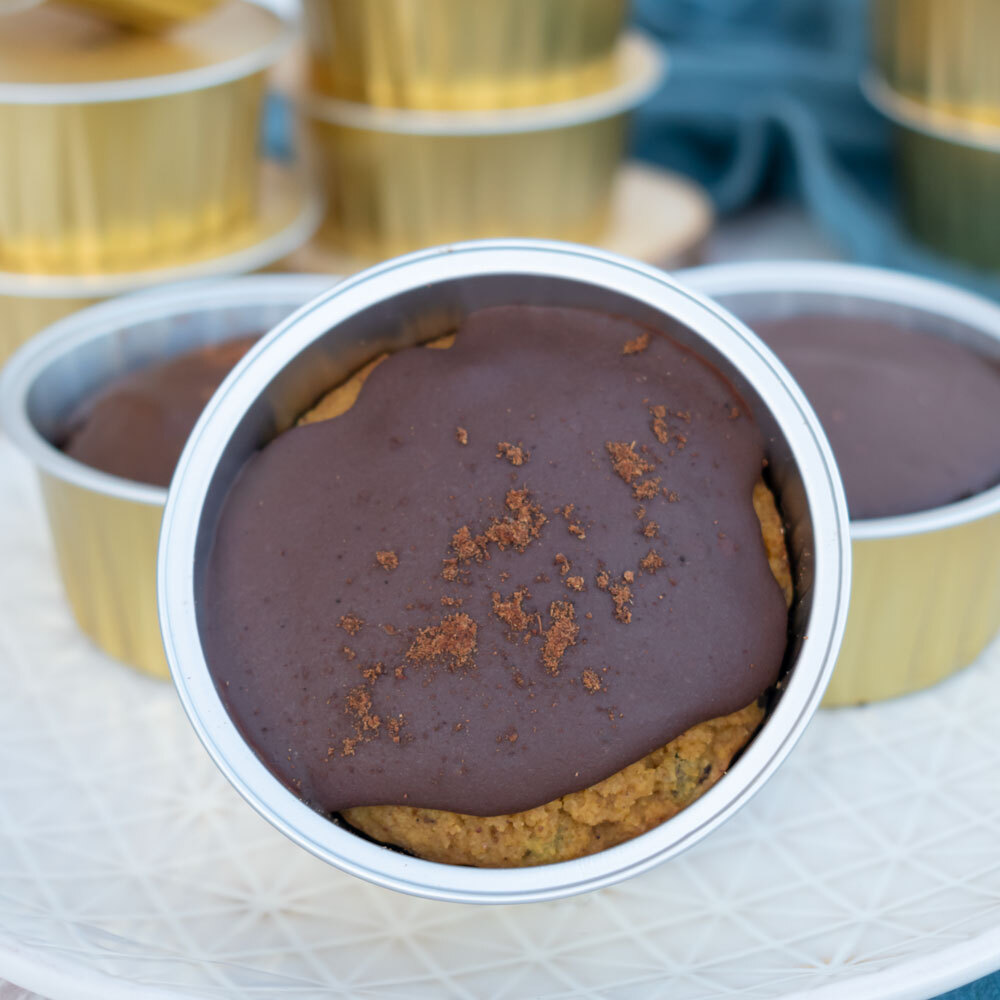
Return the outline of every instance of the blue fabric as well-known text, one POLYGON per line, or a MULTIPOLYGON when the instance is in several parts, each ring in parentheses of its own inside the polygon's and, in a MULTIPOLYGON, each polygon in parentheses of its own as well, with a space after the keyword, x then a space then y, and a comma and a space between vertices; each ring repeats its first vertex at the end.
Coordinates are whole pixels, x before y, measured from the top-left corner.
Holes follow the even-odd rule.
POLYGON ((1000 1000, 1000 971, 983 978, 971 984, 942 995, 938 1000, 1000 1000))
POLYGON ((1000 276, 950 261, 910 240, 898 221, 893 198, 890 127, 863 99, 857 82, 867 59, 866 0, 635 0, 635 23, 666 44, 671 63, 664 88, 637 114, 633 148, 637 155, 694 177, 707 187, 720 213, 727 214, 770 194, 799 197, 816 221, 852 260, 939 277, 1000 298, 1000 276))

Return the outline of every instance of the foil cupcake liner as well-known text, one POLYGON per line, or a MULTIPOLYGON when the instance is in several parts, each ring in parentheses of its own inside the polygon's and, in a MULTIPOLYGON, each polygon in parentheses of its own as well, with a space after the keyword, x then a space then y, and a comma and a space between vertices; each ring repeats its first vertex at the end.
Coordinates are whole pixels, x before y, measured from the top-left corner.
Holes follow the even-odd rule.
POLYGON ((915 238, 944 254, 986 269, 1000 270, 1000 116, 993 126, 926 106, 897 93, 877 76, 869 76, 863 81, 867 98, 894 123, 897 167, 903 219, 915 238))
POLYGON ((198 347, 258 331, 263 332, 330 286, 334 278, 313 276, 259 275, 218 281, 194 281, 137 293, 87 309, 54 325, 16 354, 0 375, 0 423, 38 470, 59 568, 68 601, 81 630, 113 657, 155 677, 168 678, 157 618, 155 585, 157 545, 167 490, 108 475, 67 457, 55 445, 66 417, 80 400, 124 373, 198 347))
POLYGON ((996 41, 1000 36, 1000 7, 992 0, 873 0, 870 9, 873 63, 876 70, 895 91, 929 106, 967 118, 1000 125, 1000 63, 996 58, 996 41))
POLYGON ((206 409, 180 460, 164 515, 158 567, 158 591, 165 648, 181 701, 198 735, 226 777, 260 814, 301 846, 334 866, 385 887, 440 900, 482 903, 514 903, 558 898, 612 884, 644 871, 691 845, 733 813, 773 772, 792 747, 819 703, 839 648, 850 584, 850 550, 846 506, 829 447, 802 393, 768 351, 738 321, 655 269, 590 248, 542 241, 510 240, 451 245, 394 260, 347 279, 286 321, 233 373, 206 409), (675 337, 711 360, 752 406, 769 442, 769 473, 784 508, 796 579, 786 681, 763 728, 721 781, 679 815, 636 839, 583 859, 523 869, 487 869, 432 863, 386 849, 330 821, 291 793, 266 767, 240 734, 221 702, 201 647, 196 608, 210 538, 228 489, 249 455, 286 428, 325 391, 376 355, 423 341, 453 327, 471 310, 512 301, 596 309, 654 324, 670 318, 675 337))
MULTIPOLYGON (((996 487, 972 498, 932 510, 902 516, 852 521, 853 568, 851 606, 841 654, 823 703, 828 706, 860 704, 898 696, 930 686, 974 661, 1000 626, 1000 486, 996 487)), ((718 302, 752 326, 755 320, 821 312, 864 316, 906 324, 965 343, 989 357, 1000 360, 1000 308, 981 298, 936 282, 897 273, 842 264, 774 262, 711 266, 679 274, 679 279, 718 302)))
POLYGON ((263 183, 251 223, 230 234, 226 241, 213 248, 216 255, 173 267, 97 275, 26 275, 0 271, 0 364, 34 335, 58 319, 111 297, 161 284, 203 277, 233 275, 265 268, 302 246, 316 231, 322 215, 322 203, 318 196, 309 192, 301 172, 265 162, 262 172, 263 183))
POLYGON ((318 93, 374 106, 428 110, 490 110, 576 99, 613 86, 615 77, 613 51, 627 16, 628 0, 424 0, 305 0, 303 11, 310 54, 311 85, 318 93))
POLYGON ((623 157, 628 111, 650 94, 662 80, 664 63, 656 47, 635 35, 627 39, 619 50, 620 77, 617 86, 591 97, 523 110, 490 113, 387 111, 331 100, 311 100, 304 105, 317 175, 329 208, 319 238, 323 244, 368 263, 425 246, 466 239, 509 236, 556 237, 594 243, 608 224, 614 175, 623 157))
POLYGON ((222 0, 63 0, 130 28, 145 31, 161 31, 174 24, 195 18, 206 14, 219 4, 222 0))
POLYGON ((9 153, 0 159, 0 270, 36 274, 88 274, 176 264, 201 255, 252 220, 259 184, 258 124, 264 88, 264 70, 278 59, 291 37, 291 27, 275 17, 267 39, 250 52, 212 64, 143 78, 56 83, 0 82, 0 146, 9 153))

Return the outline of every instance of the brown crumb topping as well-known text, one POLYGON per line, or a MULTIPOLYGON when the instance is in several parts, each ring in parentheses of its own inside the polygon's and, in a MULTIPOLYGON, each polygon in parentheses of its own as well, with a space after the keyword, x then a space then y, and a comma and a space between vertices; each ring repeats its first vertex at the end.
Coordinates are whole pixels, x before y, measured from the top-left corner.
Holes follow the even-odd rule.
POLYGON ((649 332, 644 332, 629 340, 623 345, 622 352, 623 356, 643 352, 649 345, 651 337, 649 332))
POLYGON ((664 488, 662 492, 666 498, 669 503, 674 503, 679 500, 679 496, 676 491, 670 490, 664 488))
POLYGON ((547 670, 553 675, 557 675, 563 654, 569 646, 574 645, 580 628, 576 623, 575 608, 571 601, 557 601, 550 604, 549 613, 551 624, 545 632, 545 640, 542 652, 542 660, 547 670))
POLYGON ((587 668, 582 672, 582 682, 588 693, 593 694, 599 692, 601 688, 601 682, 598 675, 593 669, 587 668))
POLYGON ((585 581, 583 576, 571 576, 566 578, 565 582, 566 586, 575 591, 580 592, 585 589, 585 581))
POLYGON ((641 559, 639 565, 643 572, 650 573, 654 573, 665 565, 665 563, 660 554, 651 548, 648 553, 641 559))
POLYGON ((458 443, 464 446, 468 444, 468 433, 466 429, 460 426, 456 427, 455 436, 458 443))
POLYGON ((445 595, 440 598, 440 605, 446 607, 460 607, 463 603, 463 599, 445 595))
POLYGON ((609 454, 614 470, 625 482, 630 484, 640 476, 653 470, 654 466, 639 456, 635 450, 635 442, 628 443, 607 441, 605 446, 609 454))
POLYGON ((530 454, 520 441, 515 445, 508 442, 497 442, 496 458, 505 458, 514 466, 520 466, 529 460, 530 454))
POLYGON ((342 652, 349 661, 353 661, 356 656, 356 652, 350 647, 345 644, 342 648, 342 652))
POLYGON ((643 525, 642 530, 642 534, 647 538, 651 538, 658 537, 659 533, 659 526, 657 522, 653 520, 650 520, 643 525))
POLYGON ((558 553, 554 559, 554 564, 559 567, 560 576, 565 576, 570 572, 571 566, 570 560, 563 553, 558 553))
POLYGON ((669 439, 668 427, 665 419, 667 414, 667 410, 665 406, 661 405, 650 406, 650 412, 653 418, 651 424, 651 428, 658 441, 662 444, 666 444, 669 439))
POLYGON ((606 571, 600 571, 596 577, 596 584, 599 589, 604 590, 608 590, 611 582, 610 574, 606 571))
POLYGON ((484 532, 474 536, 466 524, 454 533, 450 545, 457 558, 444 560, 442 574, 447 581, 454 581, 459 575, 459 563, 481 562, 489 558, 488 545, 493 542, 501 552, 509 547, 523 553, 532 540, 538 536, 547 519, 540 506, 530 501, 528 488, 508 490, 505 499, 505 505, 512 513, 501 519, 493 518, 484 532))
POLYGON ((474 656, 476 650, 478 627, 475 621, 466 613, 460 612, 447 616, 437 625, 421 629, 407 651, 406 658, 412 661, 431 664, 442 663, 452 670, 475 667, 474 656))
POLYGON ((653 477, 638 482, 633 485, 633 495, 637 500, 651 499, 656 496, 659 490, 660 477, 653 477))
POLYGON ((614 616, 617 621, 623 624, 631 623, 632 614, 630 607, 633 601, 632 589, 628 584, 632 581, 628 580, 631 570, 623 575, 623 582, 610 584, 607 588, 614 603, 614 616))
POLYGON ((492 592, 492 609, 497 618, 514 631, 526 631, 533 620, 533 616, 526 612, 522 606, 524 599, 531 596, 526 587, 518 587, 510 597, 504 600, 499 592, 492 592))
POLYGON ((352 612, 343 616, 339 619, 338 626, 343 629, 350 635, 355 635, 360 631, 364 624, 364 620, 352 612))
POLYGON ((376 551, 376 561, 382 568, 388 571, 392 571, 398 568, 399 562, 397 554, 391 550, 376 551))

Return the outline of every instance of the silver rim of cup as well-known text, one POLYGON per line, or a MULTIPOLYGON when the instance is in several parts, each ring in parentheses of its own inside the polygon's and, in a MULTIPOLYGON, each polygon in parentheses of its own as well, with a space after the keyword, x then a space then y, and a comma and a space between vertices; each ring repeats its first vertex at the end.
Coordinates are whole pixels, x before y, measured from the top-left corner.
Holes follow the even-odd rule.
POLYGON ((168 490, 122 478, 93 469, 65 455, 40 432, 29 415, 29 397, 38 380, 51 365, 87 343, 115 335, 143 322, 249 305, 287 305, 289 313, 328 288, 337 278, 323 275, 274 275, 236 277, 222 280, 206 279, 141 291, 85 309, 57 322, 29 341, 14 354, 0 373, 0 425, 15 445, 31 462, 54 477, 86 489, 133 502, 164 506, 168 490))
MULTIPOLYGON (((711 265, 678 273, 678 279, 707 296, 723 300, 732 296, 765 296, 772 301, 776 296, 803 297, 820 295, 881 305, 893 306, 939 318, 943 324, 956 323, 974 330, 996 342, 1000 358, 1000 307, 981 297, 936 281, 889 270, 835 262, 774 261, 711 265)), ((911 514, 851 521, 851 536, 857 540, 899 537, 946 529, 1000 512, 1000 489, 999 485, 955 503, 911 514)))
MULTIPOLYGON (((660 271, 595 249, 542 241, 504 240, 462 244, 418 252, 383 264, 348 279, 289 317, 252 351, 221 386, 192 433, 176 472, 163 521, 158 570, 160 618, 168 661, 181 701, 198 735, 226 777, 262 816, 296 843, 336 867, 381 886, 434 899, 482 903, 510 903, 552 899, 602 887, 643 872, 688 847, 735 812, 775 770, 798 739, 819 702, 831 674, 843 632, 850 589, 850 543, 845 502, 826 439, 811 408, 775 357, 741 324, 711 302, 684 288, 660 271), (244 442, 245 416, 257 400, 277 401, 267 390, 275 377, 323 335, 389 298, 431 287, 498 277, 517 281, 539 279, 619 296, 672 317, 696 331, 696 340, 737 367, 779 426, 794 458, 814 528, 815 568, 808 629, 786 687, 767 723, 723 781, 673 819, 633 840, 590 857, 529 869, 475 869, 429 862, 386 849, 343 829, 299 800, 275 778, 240 736, 220 700, 202 652, 196 615, 195 580, 202 510, 217 473, 225 485, 236 469, 219 465, 230 441, 244 442)), ((402 322, 394 311, 385 322, 402 322)))
POLYGON ((276 21, 274 37, 250 52, 212 65, 155 76, 116 80, 69 83, 16 83, 0 81, 0 104, 24 105, 85 104, 128 101, 166 96, 220 85, 255 74, 274 65, 291 46, 296 36, 296 28, 290 19, 282 16, 266 4, 248 0, 270 13, 276 21))

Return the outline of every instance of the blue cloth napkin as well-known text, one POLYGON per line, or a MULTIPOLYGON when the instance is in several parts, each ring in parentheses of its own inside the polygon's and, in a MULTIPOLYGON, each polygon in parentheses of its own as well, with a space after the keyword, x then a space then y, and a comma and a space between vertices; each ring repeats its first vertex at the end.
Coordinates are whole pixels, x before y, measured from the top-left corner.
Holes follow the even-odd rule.
POLYGON ((821 228, 854 260, 937 277, 1000 298, 1000 274, 980 271, 945 258, 909 239, 899 222, 894 202, 890 126, 862 97, 857 81, 867 62, 867 0, 635 0, 634 19, 637 25, 666 44, 670 61, 666 84, 636 116, 633 144, 636 155, 692 176, 705 185, 722 215, 770 194, 799 197, 821 228))

